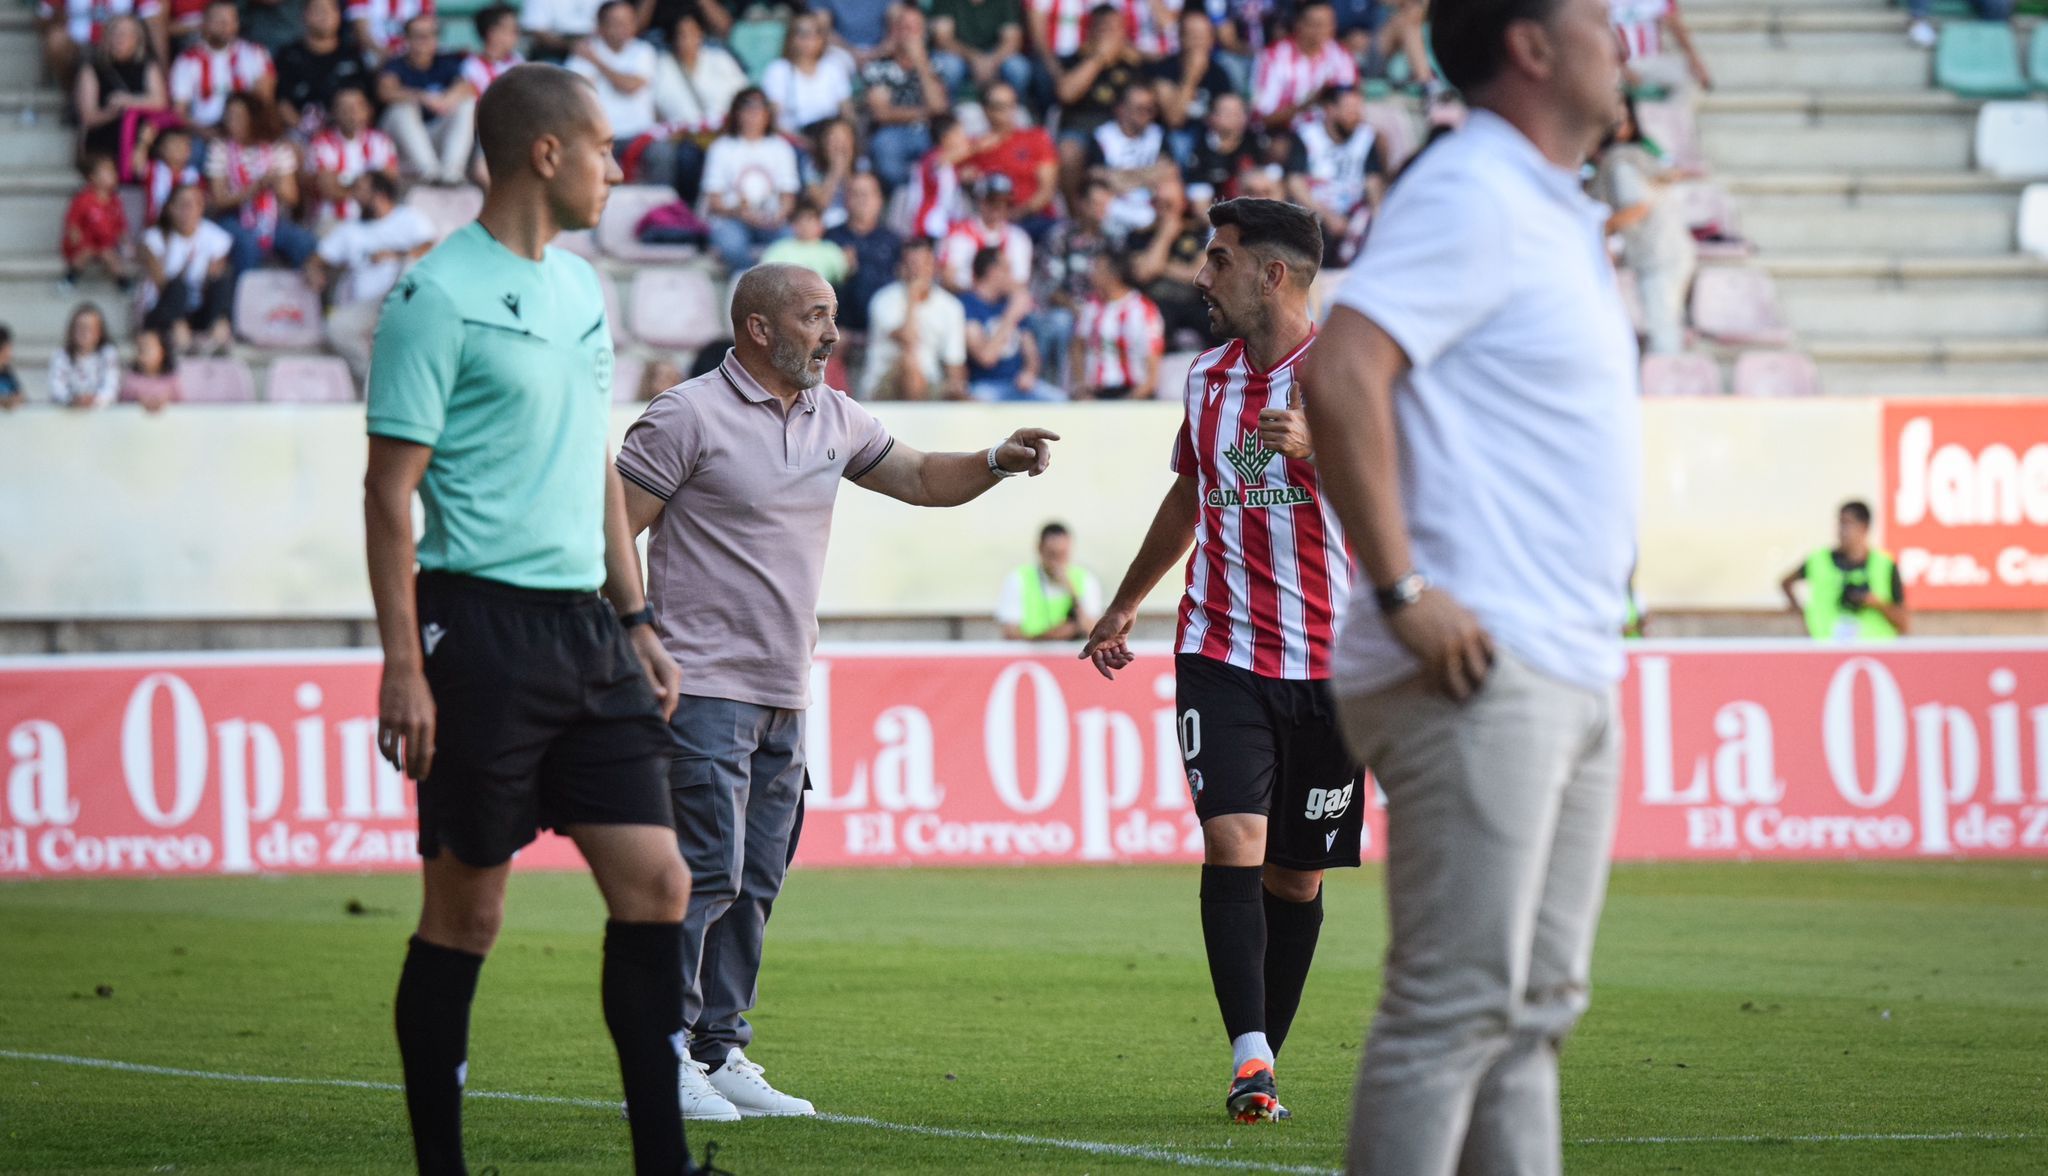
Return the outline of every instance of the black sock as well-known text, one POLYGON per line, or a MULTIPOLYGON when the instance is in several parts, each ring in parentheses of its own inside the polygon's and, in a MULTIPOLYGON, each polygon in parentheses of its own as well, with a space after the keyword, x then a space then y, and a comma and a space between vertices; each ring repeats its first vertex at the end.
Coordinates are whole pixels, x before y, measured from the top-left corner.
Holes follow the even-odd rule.
POLYGON ((1322 892, 1320 886, 1314 898, 1304 903, 1289 902, 1265 890, 1263 904, 1267 936, 1264 963, 1266 1025, 1267 1038, 1276 1056, 1282 1047, 1297 1010, 1318 941, 1323 915, 1322 892))
POLYGON ((681 1176, 691 1169, 678 1098, 679 1055, 682 1039, 682 924, 607 922, 602 987, 603 1012, 618 1054, 635 1159, 635 1172, 641 1176, 681 1176))
POLYGON ((1263 868, 1203 865, 1200 895, 1201 919, 1210 972, 1227 1036, 1233 1040, 1248 1032, 1263 1032, 1266 1000, 1264 978, 1267 933, 1261 898, 1263 868))
POLYGON ((411 939, 395 1000, 395 1020, 418 1170, 425 1176, 463 1176, 466 1172, 461 1141, 461 1105, 471 1007, 483 956, 427 943, 416 936, 411 939))

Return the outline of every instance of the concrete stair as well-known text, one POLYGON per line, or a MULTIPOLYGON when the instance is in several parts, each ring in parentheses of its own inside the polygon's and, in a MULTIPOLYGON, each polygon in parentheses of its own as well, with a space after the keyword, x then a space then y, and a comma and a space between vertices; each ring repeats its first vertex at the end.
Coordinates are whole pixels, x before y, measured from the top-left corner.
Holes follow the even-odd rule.
POLYGON ((1700 141, 1711 170, 1735 200, 1743 234, 1758 247, 1752 263, 1772 273, 1786 318, 1821 366, 1824 388, 1831 394, 1908 395, 2048 394, 2048 263, 2016 254, 2016 217, 2022 184, 1974 171, 1973 140, 1977 104, 1931 88, 1931 53, 1906 44, 1904 12, 1879 0, 1687 0, 1686 14, 1718 86, 1700 102, 1700 141))

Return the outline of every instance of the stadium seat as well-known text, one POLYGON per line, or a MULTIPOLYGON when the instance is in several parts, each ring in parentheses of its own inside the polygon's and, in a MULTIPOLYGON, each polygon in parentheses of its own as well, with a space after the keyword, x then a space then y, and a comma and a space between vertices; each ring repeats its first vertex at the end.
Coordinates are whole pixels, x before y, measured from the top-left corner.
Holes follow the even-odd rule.
POLYGON ((2029 85, 2020 71, 2019 50, 2013 28, 2004 22, 1948 22, 1941 30, 1935 53, 1935 77, 1937 86, 1968 98, 2008 98, 2026 95, 2029 85))
POLYGON ((1667 162, 1676 167, 1697 168, 1704 166, 1696 122, 1692 110, 1682 102, 1660 101, 1637 102, 1636 110, 1640 134, 1661 149, 1667 162))
POLYGON ((642 219, 652 210, 679 201, 679 196, 673 188, 661 185, 619 185, 612 189, 596 230, 596 244, 604 254, 625 260, 648 262, 675 262, 688 260, 700 255, 701 249, 689 245, 652 245, 639 242, 636 232, 642 219))
POLYGON ((646 367, 644 359, 621 353, 616 359, 613 375, 612 400, 615 404, 633 403, 637 400, 638 389, 646 367))
POLYGON ((358 399, 356 385, 346 362, 338 357, 325 355, 293 355, 279 357, 271 361, 266 375, 264 400, 274 403, 354 403, 358 399))
POLYGON ((2035 90, 2048 90, 2048 23, 2036 24, 2032 32, 2027 53, 2028 72, 2035 90))
POLYGON ((247 364, 236 358, 190 358, 181 362, 179 370, 184 403, 232 404, 253 402, 256 398, 255 380, 247 364))
POLYGON ((1768 398, 1809 397, 1820 393, 1818 368, 1811 356, 1795 351, 1750 351, 1742 354, 1735 363, 1733 379, 1735 395, 1743 397, 1768 398))
POLYGON ((2048 104, 2030 101, 1988 102, 1979 111, 1975 130, 1974 153, 1977 167, 2003 178, 2024 178, 2048 175, 2048 104))
POLYGON ((263 268, 244 273, 236 284, 232 319, 236 335, 255 346, 278 349, 301 349, 319 347, 323 332, 322 309, 319 296, 296 271, 263 268))
POLYGON ((784 20, 743 20, 731 27, 727 40, 728 49, 745 69, 751 81, 758 83, 768 63, 782 55, 787 28, 784 20))
POLYGON ((437 243, 476 218, 482 208, 483 192, 472 184, 450 187, 422 184, 414 187, 406 202, 422 215, 433 228, 437 243))
POLYGON ((2018 217, 2018 241, 2020 249, 2048 261, 2048 183, 2036 183, 2028 186, 2023 192, 2018 217))
POLYGON ((635 273, 631 287, 628 317, 632 336, 652 346, 680 350, 694 350, 726 333, 718 311, 720 298, 709 276, 701 269, 667 266, 644 268, 635 273))
POLYGON ((1723 391, 1719 366, 1711 356, 1694 352, 1675 354, 1649 355, 1642 357, 1641 388, 1643 395, 1653 397, 1709 397, 1722 395, 1723 391))
POLYGON ((1726 343, 1780 346, 1790 342, 1791 334, 1780 311, 1773 282, 1764 270, 1737 266, 1710 266, 1701 268, 1695 280, 1691 301, 1691 322, 1702 333, 1726 343))

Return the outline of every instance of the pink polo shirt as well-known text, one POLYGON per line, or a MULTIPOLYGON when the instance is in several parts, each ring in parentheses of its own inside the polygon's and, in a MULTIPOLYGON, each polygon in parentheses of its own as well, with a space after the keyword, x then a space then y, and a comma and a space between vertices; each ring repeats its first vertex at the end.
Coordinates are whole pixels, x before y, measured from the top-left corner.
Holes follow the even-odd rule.
POLYGON ((895 443, 880 422, 846 394, 823 386, 805 391, 788 411, 729 353, 717 369, 662 392, 628 430, 616 462, 621 475, 667 503, 649 532, 649 596, 663 643, 681 666, 681 693, 792 710, 809 706, 809 670, 818 632, 816 609, 839 480, 856 479, 872 471, 895 443))

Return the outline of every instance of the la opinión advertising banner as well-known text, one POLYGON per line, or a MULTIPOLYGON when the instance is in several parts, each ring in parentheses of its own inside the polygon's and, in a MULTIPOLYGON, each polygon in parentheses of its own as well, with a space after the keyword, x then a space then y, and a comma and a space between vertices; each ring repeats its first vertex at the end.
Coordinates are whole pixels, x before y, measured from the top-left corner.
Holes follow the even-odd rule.
MULTIPOLYGON (((1637 647, 1619 694, 1628 738, 1616 856, 1625 860, 2048 855, 2048 642, 1902 644, 1888 647, 1670 642, 1637 647)), ((0 659, 0 729, 6 740, 0 819, 0 878, 412 869, 416 856, 413 786, 375 754, 377 660, 361 653, 0 659)), ((809 739, 813 788, 798 862, 811 866, 1198 861, 1201 844, 1180 764, 1171 657, 1155 648, 1112 684, 1062 650, 949 645, 827 649, 817 661, 809 739)), ((1377 857, 1385 837, 1382 809, 1370 786, 1356 797, 1310 796, 1310 802, 1366 804, 1365 852, 1377 857)), ((519 858, 527 868, 575 864, 568 842, 546 835, 519 858)))
POLYGON ((1894 552, 1913 607, 1932 609, 2048 609, 2048 404, 2037 401, 1886 401, 1882 418, 1886 512, 1885 545, 1894 552))

